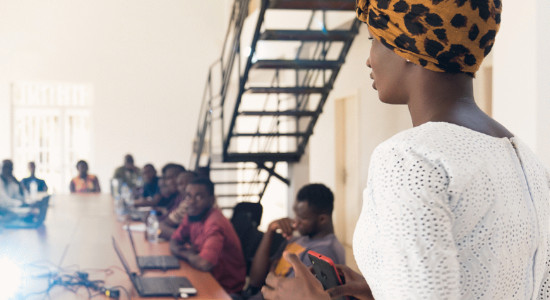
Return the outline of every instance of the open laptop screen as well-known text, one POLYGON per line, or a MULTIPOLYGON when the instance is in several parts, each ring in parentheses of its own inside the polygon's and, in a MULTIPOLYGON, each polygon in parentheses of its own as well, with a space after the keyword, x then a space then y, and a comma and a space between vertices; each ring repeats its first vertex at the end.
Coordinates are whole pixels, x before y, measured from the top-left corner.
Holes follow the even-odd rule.
POLYGON ((142 273, 141 267, 139 263, 137 252, 136 250, 134 241, 129 224, 128 223, 127 230, 129 237, 132 248, 136 262, 137 265, 140 270, 140 273, 142 273))
POLYGON ((128 275, 132 278, 132 274, 131 270, 130 270, 127 262, 119 248, 117 243, 113 236, 112 238, 113 246, 122 264, 128 275))

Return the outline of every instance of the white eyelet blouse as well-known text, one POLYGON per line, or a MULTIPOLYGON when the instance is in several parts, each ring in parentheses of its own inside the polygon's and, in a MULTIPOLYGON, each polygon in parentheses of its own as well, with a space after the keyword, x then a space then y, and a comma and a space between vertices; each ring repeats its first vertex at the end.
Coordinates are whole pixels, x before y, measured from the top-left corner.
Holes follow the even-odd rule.
POLYGON ((362 211, 355 230, 353 245, 355 258, 376 299, 550 299, 550 254, 549 250, 550 176, 548 172, 531 151, 516 138, 496 138, 453 124, 441 122, 430 122, 400 133, 378 146, 372 155, 362 211))

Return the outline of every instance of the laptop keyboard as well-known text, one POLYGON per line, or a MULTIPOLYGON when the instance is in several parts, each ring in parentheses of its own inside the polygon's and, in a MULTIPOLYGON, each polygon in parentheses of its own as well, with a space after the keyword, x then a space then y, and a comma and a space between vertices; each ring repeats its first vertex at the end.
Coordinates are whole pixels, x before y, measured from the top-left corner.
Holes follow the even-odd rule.
POLYGON ((143 278, 143 276, 140 280, 141 282, 142 290, 147 293, 168 293, 176 291, 179 289, 177 281, 172 278, 166 277, 168 278, 143 278))
POLYGON ((179 266, 179 262, 175 258, 168 256, 146 256, 142 257, 138 257, 139 263, 142 268, 157 268, 161 269, 170 268, 178 268, 179 266))
POLYGON ((165 257, 159 256, 155 257, 151 257, 147 258, 147 265, 152 265, 161 267, 166 266, 166 262, 165 257))

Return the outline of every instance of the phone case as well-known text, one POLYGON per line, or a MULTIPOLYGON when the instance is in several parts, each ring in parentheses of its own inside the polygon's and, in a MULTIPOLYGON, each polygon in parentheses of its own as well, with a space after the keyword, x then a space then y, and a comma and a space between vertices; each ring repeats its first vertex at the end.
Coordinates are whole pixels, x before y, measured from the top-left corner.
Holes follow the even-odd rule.
MULTIPOLYGON (((334 263, 330 258, 311 250, 307 252, 307 253, 312 263, 313 272, 322 285, 325 290, 343 284, 342 280, 339 276, 336 268, 334 263)), ((346 300, 348 297, 340 297, 339 300, 346 300)))

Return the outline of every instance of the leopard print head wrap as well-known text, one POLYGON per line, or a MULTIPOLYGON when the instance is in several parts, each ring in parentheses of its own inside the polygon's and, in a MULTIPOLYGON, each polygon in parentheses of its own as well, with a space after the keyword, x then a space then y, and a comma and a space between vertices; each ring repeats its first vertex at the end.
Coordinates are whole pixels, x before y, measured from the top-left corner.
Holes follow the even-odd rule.
POLYGON ((451 73, 466 73, 473 76, 481 64, 484 57, 491 51, 495 37, 500 25, 502 5, 501 0, 356 0, 356 11, 358 19, 366 23, 372 35, 387 47, 400 56, 431 71, 451 73))

